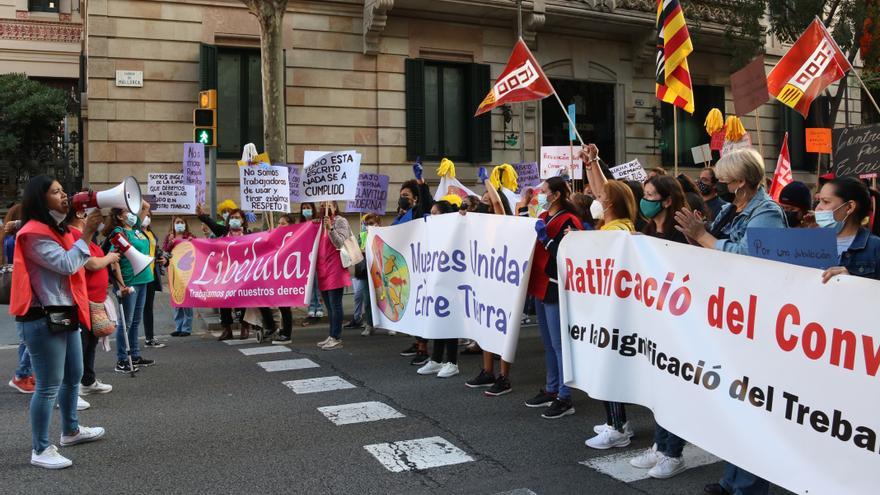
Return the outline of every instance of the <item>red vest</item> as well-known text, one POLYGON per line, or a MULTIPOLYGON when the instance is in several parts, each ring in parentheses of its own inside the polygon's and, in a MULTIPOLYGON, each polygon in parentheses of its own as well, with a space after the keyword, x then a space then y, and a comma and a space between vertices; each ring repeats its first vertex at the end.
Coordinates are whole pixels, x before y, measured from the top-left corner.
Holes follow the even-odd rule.
MULTIPOLYGON (((550 282, 545 270, 548 262, 556 262, 556 260, 550 260, 550 254, 539 240, 536 244, 534 252, 529 282, 528 293, 533 296, 543 301, 550 282)), ((552 239, 558 235, 562 228, 562 226, 570 220, 576 225, 578 230, 582 229, 582 223, 574 214, 567 212, 560 212, 547 223, 547 236, 552 239)), ((539 218, 544 221, 548 222, 549 212, 543 212, 539 218)))
MULTIPOLYGON (((33 295, 25 256, 23 252, 21 239, 28 235, 38 235, 51 238, 66 250, 70 250, 75 242, 74 236, 69 232, 61 234, 38 221, 28 221, 18 232, 15 247, 13 265, 12 289, 10 297, 10 314, 17 316, 22 316, 26 314, 31 306, 33 295)), ((90 329, 90 312, 85 279, 85 271, 84 267, 69 277, 69 283, 78 313, 80 324, 90 329)))

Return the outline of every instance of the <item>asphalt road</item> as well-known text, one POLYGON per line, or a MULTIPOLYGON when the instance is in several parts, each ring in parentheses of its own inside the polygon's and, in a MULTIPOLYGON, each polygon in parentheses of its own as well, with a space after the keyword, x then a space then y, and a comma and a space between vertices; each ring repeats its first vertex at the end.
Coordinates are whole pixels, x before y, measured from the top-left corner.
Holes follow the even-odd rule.
MULTIPOLYGON (((49 471, 29 466, 30 434, 27 412, 28 397, 4 386, 0 392, 0 493, 192 493, 411 494, 415 493, 468 494, 698 494, 705 483, 716 481, 722 471, 721 462, 694 468, 670 480, 622 481, 579 463, 622 453, 634 454, 652 445, 653 424, 650 412, 637 406, 628 409, 637 434, 631 446, 610 452, 593 450, 583 444, 593 425, 604 421, 603 405, 576 391, 576 414, 559 420, 542 420, 540 411, 522 406, 542 385, 544 371, 542 346, 535 326, 525 328, 512 374, 513 393, 492 399, 463 385, 479 369, 479 356, 460 356, 461 375, 448 379, 420 376, 398 352, 411 342, 407 335, 360 337, 357 331, 345 331, 345 349, 326 353, 314 345, 326 335, 326 327, 295 328, 291 352, 246 356, 238 349, 260 347, 259 343, 232 347, 204 334, 183 339, 167 337, 169 348, 143 351, 158 364, 139 372, 136 378, 113 373, 114 353, 99 353, 97 364, 100 379, 115 386, 111 394, 87 397, 93 407, 79 414, 83 425, 106 427, 108 436, 99 442, 61 449, 75 464, 67 470, 49 471), (364 446, 425 438, 434 446, 445 441, 464 452, 466 463, 392 472, 364 446), (375 401, 399 417, 337 426, 317 408, 375 401), (338 376, 354 387, 297 395, 283 381, 338 376), (257 362, 310 359, 317 367, 268 373, 257 362)), ((15 364, 15 350, 0 349, 0 374, 11 377, 15 364)), ((51 432, 52 441, 58 443, 59 424, 56 413, 51 432)), ((418 452, 397 465, 419 465, 418 452)), ((166 336, 173 328, 164 323, 156 332, 166 336)), ((426 455, 427 462, 443 456, 426 455)))

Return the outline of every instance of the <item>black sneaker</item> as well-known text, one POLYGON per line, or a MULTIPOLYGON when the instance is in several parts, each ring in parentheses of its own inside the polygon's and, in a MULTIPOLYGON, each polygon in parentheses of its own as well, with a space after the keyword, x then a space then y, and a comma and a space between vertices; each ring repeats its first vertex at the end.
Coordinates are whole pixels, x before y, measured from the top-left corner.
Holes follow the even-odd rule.
POLYGON ((470 380, 466 381, 465 386, 472 388, 490 387, 497 381, 494 375, 485 371, 486 370, 481 369, 480 373, 474 378, 470 380))
POLYGON ((427 363, 430 358, 429 354, 426 352, 418 352, 415 356, 411 361, 410 364, 414 366, 421 366, 427 363))
MULTIPOLYGON (((115 372, 122 373, 130 373, 131 369, 127 360, 118 361, 114 370, 115 372)), ((135 365, 134 370, 135 372, 139 371, 139 368, 135 365)))
POLYGON ((526 401, 525 404, 528 407, 534 408, 545 407, 549 406, 553 403, 556 398, 556 393, 548 393, 542 389, 541 389, 538 394, 534 397, 526 401))
POLYGON ((490 388, 484 392, 485 395, 493 397, 503 395, 508 393, 512 391, 509 379, 503 375, 499 375, 495 380, 494 384, 490 388))
POLYGON ((576 413, 575 412, 571 399, 562 399, 556 398, 540 417, 547 419, 555 419, 576 413))
POLYGON ((146 359, 142 357, 132 358, 132 363, 137 367, 147 367, 151 366, 155 364, 155 361, 153 360, 146 359))
POLYGON ((178 337, 182 336, 182 333, 178 331, 175 331, 170 334, 171 337, 178 337))
POLYGON ((166 347, 166 344, 162 343, 155 339, 145 340, 145 347, 156 348, 162 348, 166 347))
POLYGON ((414 343, 406 349, 400 352, 400 355, 404 357, 408 357, 415 356, 418 352, 418 347, 416 343, 414 343))
POLYGON ((288 336, 279 334, 279 335, 275 337, 272 343, 275 344, 286 344, 290 342, 291 338, 288 336))

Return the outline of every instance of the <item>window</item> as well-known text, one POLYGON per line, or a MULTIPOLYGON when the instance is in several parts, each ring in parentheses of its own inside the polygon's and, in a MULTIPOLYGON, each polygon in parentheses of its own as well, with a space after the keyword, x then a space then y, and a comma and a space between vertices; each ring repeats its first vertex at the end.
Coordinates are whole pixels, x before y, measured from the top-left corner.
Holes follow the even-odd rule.
POLYGON ((59 12, 59 4, 60 0, 29 0, 28 10, 32 12, 59 12))
POLYGON ((202 45, 200 67, 200 85, 202 90, 217 89, 217 117, 218 125, 217 134, 218 156, 225 158, 240 158, 243 146, 248 143, 254 143, 259 151, 263 149, 263 126, 260 51, 256 50, 223 48, 209 45, 202 45))
MULTIPOLYGON (((576 128, 586 143, 595 143, 600 151, 600 156, 609 162, 611 166, 616 165, 615 112, 615 85, 608 83, 553 79, 551 82, 560 98, 566 105, 574 103, 576 107, 576 128)), ((555 100, 551 97, 542 107, 542 143, 546 146, 563 146, 569 143, 569 124, 567 118, 555 100)))
POLYGON ((478 117, 472 116, 489 89, 489 66, 481 64, 466 64, 428 61, 420 59, 408 59, 406 63, 406 102, 407 158, 414 161, 419 156, 427 160, 439 160, 445 157, 454 160, 462 160, 476 163, 491 161, 491 121, 488 113, 478 117))
MULTIPOLYGON (((717 108, 723 112, 725 108, 724 88, 719 86, 698 86, 693 87, 695 102, 695 112, 691 115, 679 108, 678 113, 678 148, 679 156, 678 163, 680 167, 701 167, 703 164, 695 164, 691 150, 694 147, 710 143, 710 138, 706 132, 704 125, 705 119, 710 109, 717 108)), ((663 121, 663 138, 660 146, 662 155, 662 165, 666 168, 671 170, 674 164, 673 115, 673 106, 658 100, 657 104, 661 105, 661 113, 663 121)))

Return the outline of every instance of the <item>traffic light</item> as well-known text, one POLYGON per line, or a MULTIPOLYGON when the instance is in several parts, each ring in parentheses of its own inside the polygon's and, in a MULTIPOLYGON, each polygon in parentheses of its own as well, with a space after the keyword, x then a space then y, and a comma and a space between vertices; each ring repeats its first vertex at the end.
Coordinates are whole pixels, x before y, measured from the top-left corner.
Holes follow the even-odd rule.
POLYGON ((215 89, 199 92, 198 108, 193 110, 193 124, 194 128, 193 141, 208 146, 216 146, 216 130, 217 126, 216 109, 217 94, 215 89))

